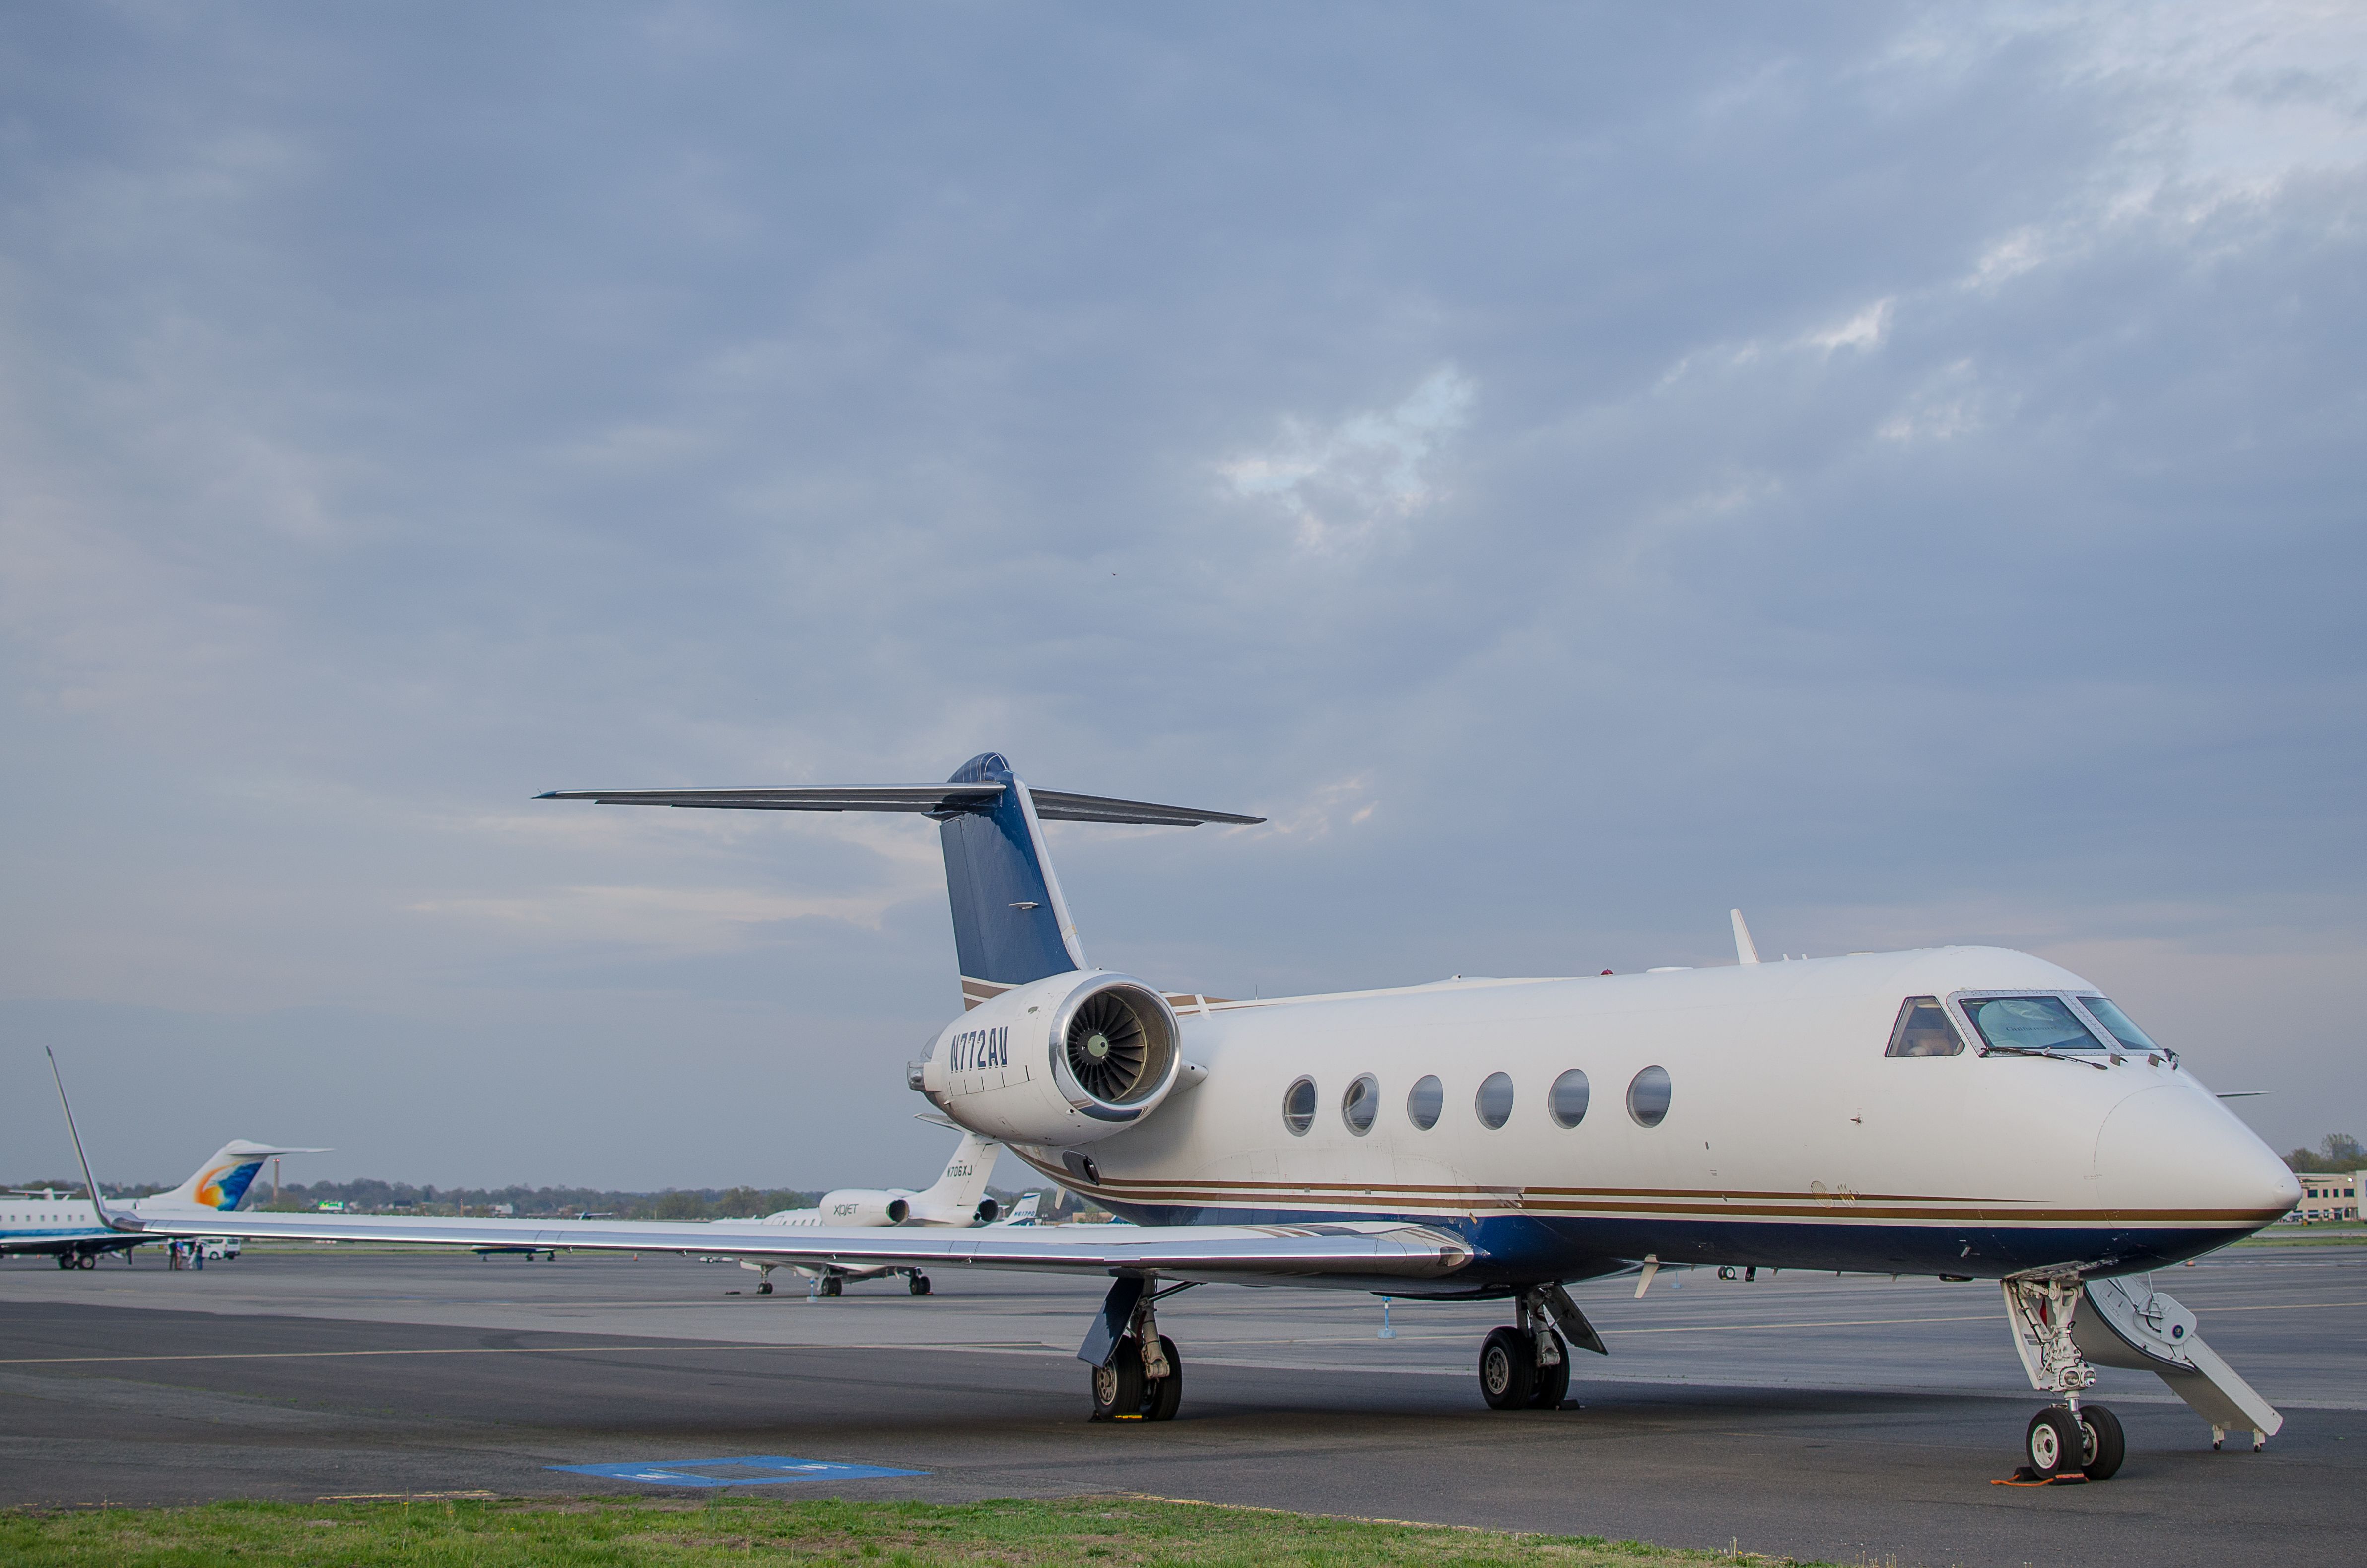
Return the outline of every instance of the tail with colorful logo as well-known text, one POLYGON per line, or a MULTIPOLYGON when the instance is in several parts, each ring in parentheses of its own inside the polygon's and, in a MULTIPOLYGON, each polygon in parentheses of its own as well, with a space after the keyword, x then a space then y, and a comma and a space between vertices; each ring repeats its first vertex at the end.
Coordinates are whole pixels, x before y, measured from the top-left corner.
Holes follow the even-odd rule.
POLYGON ((140 1200, 133 1207, 153 1210, 199 1208, 227 1212, 238 1209, 266 1161, 284 1154, 330 1152, 323 1149, 303 1149, 269 1145, 235 1139, 225 1145, 172 1192, 140 1200))

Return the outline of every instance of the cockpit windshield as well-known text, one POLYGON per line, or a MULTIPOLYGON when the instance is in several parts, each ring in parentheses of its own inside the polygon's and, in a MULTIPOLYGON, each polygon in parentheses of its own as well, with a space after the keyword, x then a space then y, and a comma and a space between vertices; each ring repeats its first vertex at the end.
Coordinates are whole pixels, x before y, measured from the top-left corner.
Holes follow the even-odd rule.
POLYGON ((2078 999, 2087 1011, 2125 1048, 2133 1052, 2167 1054, 2111 1000, 2100 995, 2082 995, 2078 999))
POLYGON ((1991 1050, 2016 1051, 2102 1051, 2106 1045, 2084 1025, 2063 999, 2051 995, 1977 996, 1963 998, 1960 1006, 1991 1050))

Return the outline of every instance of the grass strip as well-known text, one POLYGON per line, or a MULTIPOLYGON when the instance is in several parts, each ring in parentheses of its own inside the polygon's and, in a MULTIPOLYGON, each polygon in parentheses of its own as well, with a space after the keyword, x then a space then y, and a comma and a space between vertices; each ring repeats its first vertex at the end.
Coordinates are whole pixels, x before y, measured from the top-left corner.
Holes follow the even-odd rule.
POLYGON ((1127 1496, 992 1501, 956 1506, 719 1494, 697 1501, 666 1497, 215 1504, 179 1509, 14 1510, 0 1512, 0 1560, 17 1568, 265 1568, 281 1564, 346 1568, 697 1568, 764 1559, 799 1563, 953 1565, 973 1568, 1146 1564, 1226 1568, 1235 1565, 1557 1565, 1560 1568, 1660 1568, 1742 1561, 1773 1564, 1790 1560, 1663 1549, 1640 1543, 1298 1514, 1127 1496))

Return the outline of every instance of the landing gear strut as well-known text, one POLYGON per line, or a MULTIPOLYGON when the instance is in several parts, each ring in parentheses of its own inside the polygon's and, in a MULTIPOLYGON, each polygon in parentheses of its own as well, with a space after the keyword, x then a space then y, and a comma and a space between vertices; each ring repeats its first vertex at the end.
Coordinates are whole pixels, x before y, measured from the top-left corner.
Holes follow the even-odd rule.
POLYGON ((1093 1421, 1172 1420, 1180 1407, 1183 1390, 1183 1362, 1174 1342, 1158 1331, 1155 1301, 1192 1287, 1189 1283, 1153 1292, 1141 1278, 1116 1280, 1080 1357, 1094 1366, 1091 1379, 1093 1421), (1112 1336, 1111 1328, 1124 1324, 1124 1332, 1112 1336))
POLYGON ((1556 1324, 1567 1325, 1583 1347, 1603 1354, 1601 1340, 1558 1283, 1529 1289, 1519 1297, 1520 1324, 1493 1329, 1483 1343, 1478 1368, 1481 1392, 1490 1407, 1501 1410, 1524 1408, 1557 1409, 1567 1400, 1570 1382, 1569 1341, 1556 1324))
POLYGON ((2076 1272, 2044 1277, 2025 1277, 2003 1280, 2003 1289, 2018 1346, 2033 1387, 2063 1395, 2062 1403, 2044 1407, 2033 1417, 2025 1431, 2025 1467, 2033 1480, 2048 1480, 2077 1473, 2097 1482, 2112 1478, 2121 1467, 2125 1455, 2124 1433, 2117 1417, 2108 1407, 2083 1400, 2082 1393, 2097 1381, 2094 1371, 2073 1337, 2072 1327, 2084 1289, 2076 1272))

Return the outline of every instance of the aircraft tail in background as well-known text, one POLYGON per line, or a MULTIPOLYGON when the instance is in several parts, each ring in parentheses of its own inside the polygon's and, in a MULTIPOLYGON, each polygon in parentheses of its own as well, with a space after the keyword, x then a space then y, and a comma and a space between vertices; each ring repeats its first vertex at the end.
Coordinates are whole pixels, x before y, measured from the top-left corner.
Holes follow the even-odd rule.
POLYGON ((136 1201, 130 1206, 137 1210, 206 1209, 227 1212, 238 1209, 266 1161, 277 1155, 319 1153, 329 1151, 269 1145, 241 1139, 228 1142, 172 1192, 136 1201))
POLYGON ((1000 1143, 972 1132, 963 1135, 939 1180, 927 1189, 911 1195, 908 1210, 912 1221, 925 1224, 965 1225, 994 1220, 997 1206, 986 1192, 1000 1150, 1000 1143))

